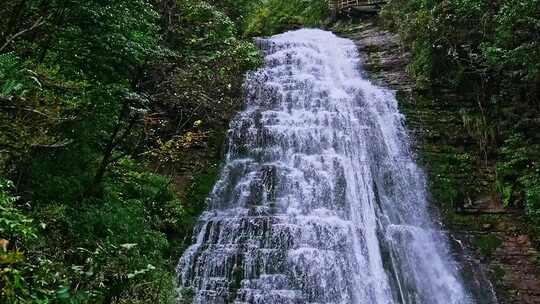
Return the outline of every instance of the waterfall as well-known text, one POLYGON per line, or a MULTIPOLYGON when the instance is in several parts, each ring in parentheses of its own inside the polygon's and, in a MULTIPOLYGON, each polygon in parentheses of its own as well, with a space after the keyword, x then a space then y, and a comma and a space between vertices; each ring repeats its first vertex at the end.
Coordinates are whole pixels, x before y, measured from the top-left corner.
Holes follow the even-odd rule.
POLYGON ((463 304, 476 302, 460 279, 458 266, 449 251, 446 237, 434 222, 428 208, 425 177, 415 163, 410 148, 409 139, 393 92, 376 86, 363 77, 356 47, 352 42, 321 30, 303 29, 278 35, 258 42, 265 56, 265 67, 249 74, 245 83, 246 107, 232 121, 228 135, 228 153, 219 179, 207 200, 208 207, 199 220, 192 244, 180 259, 178 270, 181 285, 193 291, 193 303, 208 304, 228 303, 273 304, 336 303, 388 304, 392 303, 463 304))

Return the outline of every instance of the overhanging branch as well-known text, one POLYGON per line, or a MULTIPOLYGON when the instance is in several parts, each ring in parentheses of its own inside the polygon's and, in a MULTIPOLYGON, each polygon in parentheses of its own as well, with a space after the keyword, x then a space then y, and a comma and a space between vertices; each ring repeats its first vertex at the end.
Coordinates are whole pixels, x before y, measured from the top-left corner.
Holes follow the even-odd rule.
POLYGON ((29 28, 25 29, 22 30, 12 35, 11 37, 7 38, 6 42, 0 48, 0 54, 7 46, 17 38, 22 35, 28 32, 33 30, 42 25, 46 23, 43 17, 41 17, 35 21, 29 28))

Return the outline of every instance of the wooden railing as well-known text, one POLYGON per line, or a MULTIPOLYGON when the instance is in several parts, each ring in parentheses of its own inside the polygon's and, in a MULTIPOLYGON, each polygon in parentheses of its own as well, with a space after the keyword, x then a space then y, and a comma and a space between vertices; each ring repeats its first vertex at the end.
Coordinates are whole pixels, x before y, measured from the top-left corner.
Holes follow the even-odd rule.
POLYGON ((386 3, 388 1, 380 0, 329 0, 329 4, 332 11, 338 12, 359 7, 374 6, 378 6, 386 3))

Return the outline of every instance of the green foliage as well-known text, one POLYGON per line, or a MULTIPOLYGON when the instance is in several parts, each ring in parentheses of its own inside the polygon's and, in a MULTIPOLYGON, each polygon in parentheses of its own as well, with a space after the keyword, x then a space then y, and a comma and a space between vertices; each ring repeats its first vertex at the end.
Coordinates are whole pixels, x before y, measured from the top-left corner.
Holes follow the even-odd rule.
POLYGON ((148 60, 157 55, 160 48, 158 44, 159 37, 156 23, 158 15, 151 5, 146 0, 135 0, 131 1, 115 0, 113 1, 88 1, 75 5, 68 5, 66 9, 69 16, 59 32, 54 39, 56 43, 49 49, 47 60, 63 62, 60 72, 68 77, 89 77, 97 80, 114 81, 122 80, 138 65, 143 64, 148 60))
MULTIPOLYGON (((232 1, 216 1, 217 7, 202 1, 93 0, 82 3, 62 0, 15 0, 0 9, 0 174, 17 181, 17 187, 0 178, 0 240, 9 241, 8 252, 0 254, 0 303, 173 303, 175 299, 174 268, 186 240, 190 237, 195 219, 204 208, 204 197, 208 194, 217 174, 217 167, 203 168, 207 165, 200 160, 205 153, 213 155, 221 143, 209 142, 222 133, 227 120, 239 104, 240 89, 245 71, 260 66, 261 58, 253 43, 240 38, 239 24, 246 14, 242 5, 231 11, 232 1), (186 185, 174 185, 190 171, 202 173, 186 185), (182 194, 190 201, 179 200, 182 194), (168 178, 164 173, 176 174, 168 178)), ((252 5, 244 2, 246 11, 252 5)))
POLYGON ((523 135, 515 134, 507 139, 501 149, 502 159, 497 165, 497 169, 498 183, 503 200, 508 205, 512 204, 517 205, 524 204, 528 215, 535 224, 537 232, 540 232, 540 164, 538 161, 540 158, 540 144, 534 142, 532 138, 526 139, 523 135))
POLYGON ((172 181, 166 177, 137 169, 137 163, 129 159, 123 159, 118 165, 112 168, 110 176, 108 177, 107 188, 109 197, 105 199, 114 200, 119 200, 125 203, 134 200, 143 202, 145 222, 153 229, 159 231, 173 231, 177 230, 184 216, 184 211, 182 205, 173 190, 171 186, 172 181))
POLYGON ((17 197, 12 196, 9 192, 13 190, 13 183, 8 180, 0 179, 0 237, 14 241, 20 238, 22 240, 28 240, 36 236, 31 224, 32 220, 25 215, 17 208, 15 204, 17 197))
MULTIPOLYGON (((154 77, 154 84, 150 92, 160 96, 155 102, 160 110, 170 109, 163 118, 152 117, 150 128, 159 135, 150 154, 160 167, 168 171, 181 170, 180 166, 186 167, 186 163, 196 156, 193 150, 200 150, 215 147, 211 140, 217 133, 221 133, 228 123, 227 119, 240 105, 241 88, 246 70, 253 69, 262 64, 262 59, 254 44, 239 38, 239 26, 216 7, 207 2, 181 0, 172 18, 161 21, 167 24, 167 31, 163 34, 168 47, 176 55, 166 60, 167 69, 158 70, 154 77), (169 123, 158 123, 159 119, 165 120, 169 123)), ((188 166, 190 171, 194 173, 205 170, 204 165, 194 161, 188 166)), ((219 5, 227 5, 226 0, 219 5)), ((162 12, 166 16, 171 12, 162 12)), ((218 148, 222 144, 217 142, 218 148)))
POLYGON ((192 185, 188 190, 186 197, 186 200, 190 203, 187 207, 189 212, 193 214, 197 214, 201 212, 201 206, 204 206, 204 202, 208 195, 211 191, 217 179, 219 171, 219 168, 214 164, 209 167, 205 172, 202 172, 196 176, 192 185))
POLYGON ((213 0, 212 3, 216 5, 219 9, 225 11, 226 15, 230 17, 236 24, 240 25, 244 24, 245 20, 249 15, 251 11, 252 13, 260 4, 260 0, 213 0))
POLYGON ((473 245, 477 247, 482 255, 484 256, 488 256, 492 255, 495 250, 502 244, 502 241, 495 236, 496 235, 494 235, 490 234, 486 235, 479 236, 473 240, 473 245))
POLYGON ((168 260, 169 245, 167 234, 180 230, 185 215, 175 194, 171 189, 169 180, 161 176, 138 170, 132 160, 125 160, 113 168, 113 172, 105 184, 105 196, 101 199, 88 199, 79 206, 74 208, 64 205, 49 205, 33 212, 42 229, 38 240, 32 221, 13 205, 16 199, 4 191, 10 184, 3 181, 0 214, 0 233, 14 243, 21 241, 28 249, 29 260, 17 248, 0 257, 0 263, 3 268, 0 273, 5 284, 1 296, 8 303, 16 303, 39 299, 63 299, 71 303, 108 301, 113 298, 120 303, 138 301, 143 302, 147 299, 159 299, 161 303, 172 302, 174 295, 173 276, 170 269, 175 260, 168 260))
POLYGON ((538 1, 517 1, 509 0, 493 5, 491 1, 479 0, 447 0, 436 3, 416 0, 393 0, 385 7, 383 14, 390 25, 399 31, 403 38, 411 47, 414 57, 411 69, 424 88, 433 80, 436 85, 449 82, 455 86, 462 85, 471 79, 462 73, 470 74, 487 67, 499 71, 506 69, 515 70, 520 77, 530 80, 534 79, 538 73, 538 67, 540 46, 536 42, 538 38, 539 20, 536 12, 540 9, 538 1))
POLYGON ((25 69, 19 58, 12 52, 8 53, 0 54, 0 96, 10 96, 15 94, 21 96, 26 96, 30 88, 40 86, 42 85, 35 76, 35 73, 29 70, 25 69))
POLYGON ((105 197, 99 201, 91 200, 84 202, 82 206, 69 212, 67 219, 73 248, 79 248, 70 253, 69 260, 75 262, 70 267, 75 275, 71 277, 79 282, 79 286, 85 293, 87 297, 99 299, 115 298, 119 301, 143 301, 144 299, 170 296, 174 289, 171 284, 173 278, 169 272, 170 262, 164 253, 169 250, 166 232, 178 230, 179 222, 184 216, 180 203, 172 191, 166 178, 136 169, 133 161, 125 160, 114 167, 110 176, 105 183, 105 197), (104 292, 103 285, 107 288, 104 292))
POLYGON ((328 5, 327 1, 321 0, 310 1, 302 0, 264 0, 254 9, 253 9, 245 20, 245 35, 250 36, 268 36, 299 27, 314 27, 322 24, 328 13, 328 5))
POLYGON ((475 17, 480 16, 487 10, 488 6, 486 2, 477 0, 456 0, 452 1, 450 5, 455 8, 456 13, 461 16, 466 16, 475 17))
POLYGON ((524 1, 509 0, 504 2, 495 16, 493 22, 495 26, 495 35, 493 41, 486 42, 482 44, 482 53, 488 63, 501 68, 506 68, 516 71, 516 77, 528 81, 537 81, 540 70, 540 45, 537 43, 540 38, 540 17, 537 12, 540 11, 540 1, 536 0, 524 1))
POLYGON ((0 283, 0 298, 10 302, 17 302, 20 297, 28 293, 25 284, 23 272, 29 269, 25 263, 25 256, 19 245, 20 242, 32 241, 36 238, 35 229, 32 224, 32 220, 21 212, 16 205, 17 197, 12 195, 13 185, 11 181, 0 178, 0 240, 3 248, 0 248, 0 283))
POLYGON ((473 160, 469 154, 458 151, 451 147, 445 147, 445 149, 434 155, 431 155, 426 161, 429 165, 433 173, 430 179, 431 189, 433 196, 437 202, 441 203, 443 208, 450 210, 462 208, 465 203, 473 194, 471 188, 478 188, 474 176, 470 174, 474 166, 473 160))
POLYGON ((451 0, 437 1, 415 0, 392 0, 384 8, 382 14, 387 25, 397 31, 414 57, 409 68, 419 88, 427 90, 441 90, 454 92, 460 98, 453 98, 450 111, 460 115, 462 121, 461 132, 468 134, 465 146, 473 143, 478 147, 470 170, 495 170, 494 177, 488 182, 493 182, 492 191, 498 193, 505 207, 524 207, 537 233, 540 231, 540 161, 539 114, 538 99, 540 95, 539 79, 540 71, 540 0, 514 0, 491 1, 485 0, 451 0))
MULTIPOLYGON (((234 87, 238 87, 238 83, 231 83, 231 80, 240 81, 244 80, 238 75, 242 75, 243 71, 258 67, 261 63, 261 58, 258 51, 253 44, 237 38, 237 26, 225 15, 214 7, 204 2, 179 1, 179 9, 182 13, 176 21, 177 25, 171 34, 175 38, 170 40, 170 46, 182 56, 182 60, 189 66, 185 71, 180 72, 183 84, 189 86, 182 94, 197 94, 207 96, 210 92, 212 99, 221 97, 234 87), (204 88, 200 83, 212 83, 217 92, 204 88)), ((200 100, 200 96, 188 96, 200 100)))

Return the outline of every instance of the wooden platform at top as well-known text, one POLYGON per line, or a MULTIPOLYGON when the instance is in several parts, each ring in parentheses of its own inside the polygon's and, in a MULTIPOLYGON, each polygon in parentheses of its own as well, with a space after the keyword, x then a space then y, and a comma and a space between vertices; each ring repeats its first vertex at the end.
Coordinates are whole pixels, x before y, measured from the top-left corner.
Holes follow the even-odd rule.
POLYGON ((329 5, 331 10, 336 13, 341 13, 341 12, 357 10, 361 11, 370 12, 375 12, 379 10, 381 6, 388 2, 384 0, 329 0, 329 5))

